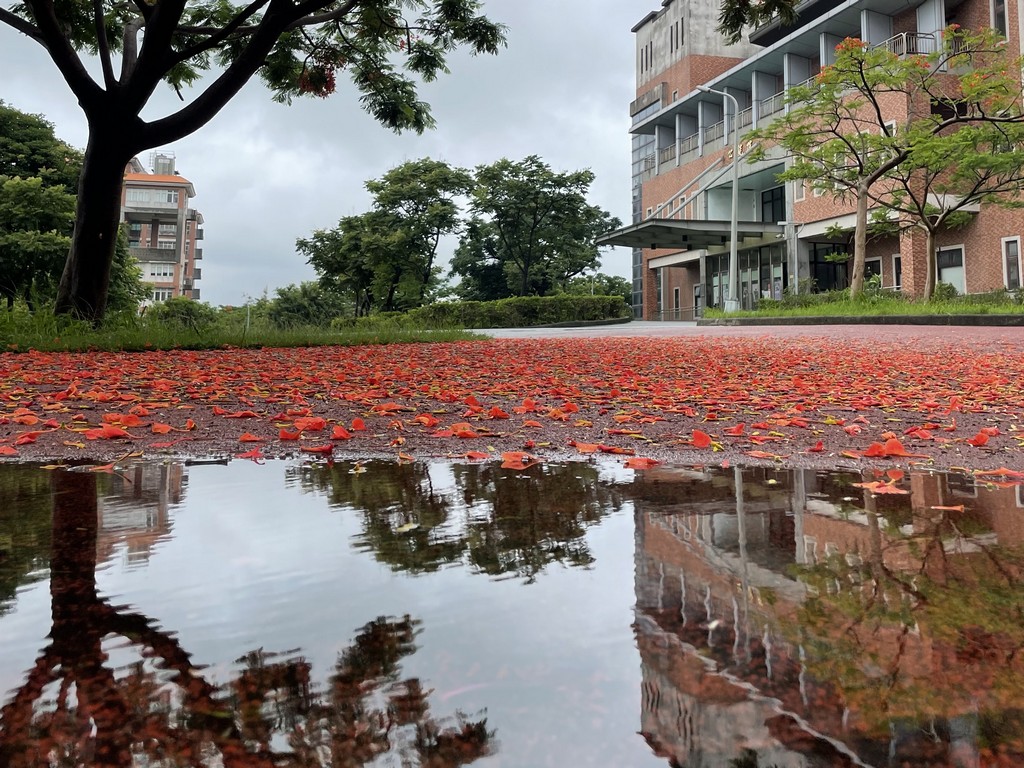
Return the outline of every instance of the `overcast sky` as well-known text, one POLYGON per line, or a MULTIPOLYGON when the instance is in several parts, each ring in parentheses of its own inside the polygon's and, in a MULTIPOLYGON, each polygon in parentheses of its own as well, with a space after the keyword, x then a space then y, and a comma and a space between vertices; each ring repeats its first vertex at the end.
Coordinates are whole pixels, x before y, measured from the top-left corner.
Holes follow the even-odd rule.
MULTIPOLYGON (((536 154, 559 172, 590 168, 596 175, 590 199, 626 222, 630 221, 628 106, 634 95, 632 26, 659 4, 654 0, 484 0, 486 15, 508 26, 508 48, 495 57, 455 54, 449 62, 452 73, 421 89, 421 96, 432 105, 438 127, 422 135, 390 133, 360 110, 353 89, 343 86, 331 99, 298 99, 290 106, 275 104, 261 84, 253 80, 215 119, 190 137, 165 148, 176 155, 178 171, 194 183, 197 195, 191 204, 205 215, 201 289, 203 299, 214 304, 238 304, 277 287, 316 277, 294 247, 296 239, 335 225, 340 217, 367 211, 370 199, 362 184, 404 161, 428 156, 466 167, 536 154)), ((54 124, 58 137, 83 149, 88 135, 83 115, 42 47, 0 24, 0 100, 22 111, 41 114, 54 124)), ((630 251, 618 248, 605 252, 603 271, 629 277, 630 251)), ((179 102, 170 89, 159 89, 145 115, 151 119, 175 109, 179 102)), ((140 159, 149 167, 148 151, 140 159)))

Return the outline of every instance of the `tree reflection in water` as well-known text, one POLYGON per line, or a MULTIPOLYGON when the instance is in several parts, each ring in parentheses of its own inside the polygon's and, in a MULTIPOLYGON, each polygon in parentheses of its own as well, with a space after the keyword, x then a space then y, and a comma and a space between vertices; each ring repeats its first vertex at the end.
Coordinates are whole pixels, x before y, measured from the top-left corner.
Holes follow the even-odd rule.
POLYGON ((427 692, 416 678, 401 679, 401 659, 415 652, 416 619, 379 617, 362 628, 349 648, 340 654, 325 691, 314 690, 311 665, 294 652, 279 657, 256 650, 239 661, 244 670, 228 685, 218 688, 206 680, 172 632, 163 630, 150 618, 99 598, 95 579, 98 525, 96 475, 85 472, 56 472, 52 475, 51 624, 50 640, 0 713, 0 764, 6 768, 91 765, 114 768, 141 764, 169 766, 361 766, 390 751, 401 764, 445 768, 466 765, 493 751, 493 736, 484 719, 471 720, 459 713, 448 722, 432 717, 427 692), (125 638, 139 659, 113 669, 108 662, 111 638, 125 638))
POLYGON ((486 575, 516 577, 531 581, 551 563, 586 567, 594 562, 585 538, 586 529, 622 506, 621 487, 601 482, 597 466, 580 463, 537 465, 524 472, 502 469, 494 463, 449 465, 454 485, 437 489, 430 463, 373 462, 355 469, 352 464, 310 464, 288 469, 304 488, 325 493, 333 506, 351 509, 362 516, 363 532, 356 538, 356 547, 373 553, 375 557, 397 571, 430 572, 449 564, 465 562, 486 575))
POLYGON ((51 528, 50 524, 51 504, 49 498, 49 477, 32 465, 6 465, 0 473, 0 617, 10 609, 18 587, 43 579, 49 565, 51 528))

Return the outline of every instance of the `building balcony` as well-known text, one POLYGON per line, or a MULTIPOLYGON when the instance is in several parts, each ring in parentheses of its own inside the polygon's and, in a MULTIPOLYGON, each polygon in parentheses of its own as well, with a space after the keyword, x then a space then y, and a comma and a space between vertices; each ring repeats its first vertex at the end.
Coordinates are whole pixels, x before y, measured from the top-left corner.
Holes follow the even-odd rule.
POLYGON ((129 248, 129 252, 137 261, 144 262, 163 262, 176 263, 180 260, 177 250, 173 249, 165 249, 133 246, 129 248))
POLYGON ((871 47, 876 48, 884 48, 894 55, 901 57, 916 55, 927 55, 937 51, 937 43, 935 37, 930 34, 912 33, 906 32, 894 36, 871 47))
POLYGON ((193 257, 194 261, 202 260, 203 256, 203 250, 200 248, 195 248, 194 255, 193 257))
POLYGON ((200 268, 193 268, 192 280, 199 281, 202 277, 202 272, 200 268))
POLYGON ((204 229, 197 227, 195 233, 195 237, 196 241, 204 239, 204 229))

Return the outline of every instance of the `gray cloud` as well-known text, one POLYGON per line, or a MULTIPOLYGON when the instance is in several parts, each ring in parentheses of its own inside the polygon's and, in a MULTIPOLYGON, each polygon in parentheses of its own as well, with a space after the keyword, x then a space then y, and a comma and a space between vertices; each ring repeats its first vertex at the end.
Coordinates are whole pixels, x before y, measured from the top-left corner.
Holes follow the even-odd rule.
MULTIPOLYGON (((516 159, 536 153, 557 170, 592 169, 597 176, 591 190, 592 200, 627 222, 629 215, 629 151, 627 106, 633 95, 633 40, 629 29, 654 3, 572 0, 556 3, 486 1, 487 15, 509 26, 509 48, 496 57, 473 57, 460 52, 450 58, 451 73, 421 88, 422 98, 431 103, 438 127, 422 135, 392 134, 359 109, 354 90, 339 80, 339 92, 327 100, 298 100, 290 106, 275 104, 258 81, 250 83, 207 127, 165 149, 175 152, 180 172, 194 183, 197 193, 194 204, 206 218, 202 288, 203 299, 215 304, 236 304, 274 288, 315 276, 294 247, 295 239, 334 225, 340 217, 365 211, 370 200, 362 184, 406 160, 431 156, 468 168, 504 157, 516 159)), ((0 99, 19 109, 45 115, 65 141, 84 148, 87 137, 85 121, 71 94, 40 46, 0 26, 0 99)), ((157 92, 145 116, 154 117, 176 109, 180 102, 170 89, 157 92)), ((604 271, 629 276, 629 252, 618 248, 605 254, 604 271)))

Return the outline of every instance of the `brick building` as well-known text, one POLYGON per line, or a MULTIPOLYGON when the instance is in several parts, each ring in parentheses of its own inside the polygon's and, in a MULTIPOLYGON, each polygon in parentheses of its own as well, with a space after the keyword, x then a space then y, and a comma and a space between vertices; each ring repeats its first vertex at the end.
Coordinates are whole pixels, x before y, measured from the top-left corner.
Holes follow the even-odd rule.
MULTIPOLYGON (((834 59, 836 44, 851 36, 898 53, 934 51, 944 28, 954 22, 971 29, 991 27, 1006 35, 1011 55, 1019 55, 1024 34, 1019 5, 996 0, 912 0, 897 5, 879 0, 803 0, 796 25, 786 27, 776 20, 751 31, 741 42, 729 46, 717 30, 718 0, 663 0, 661 8, 646 15, 633 29, 636 39, 636 98, 632 103, 632 224, 602 239, 602 243, 633 248, 633 314, 646 319, 690 319, 706 306, 722 306, 728 291, 734 131, 740 136, 737 197, 739 298, 744 308, 754 307, 762 297, 777 298, 785 290, 846 288, 849 264, 825 257, 848 246, 834 235, 835 227, 852 228, 855 205, 804 185, 776 181, 788 161, 780 151, 755 164, 746 160, 751 145, 741 140, 746 131, 764 124, 786 111, 786 90, 813 77, 834 59), (697 89, 707 85, 736 99, 738 115, 729 98, 697 89)), ((967 227, 942 231, 937 238, 937 280, 953 285, 961 294, 1021 288, 1021 237, 1024 232, 1024 212, 982 205, 967 227)), ((919 296, 923 289, 926 265, 924 233, 869 240, 865 273, 881 275, 882 286, 919 296)), ((893 104, 893 119, 898 121, 907 105, 893 104)))
POLYGON ((196 264, 203 256, 199 243, 203 238, 203 215, 188 204, 195 195, 193 183, 176 173, 174 154, 155 152, 151 159, 153 170, 148 172, 136 157, 126 167, 122 196, 122 221, 127 224, 130 250, 142 269, 142 281, 152 288, 147 304, 181 296, 199 300, 201 291, 196 284, 201 278, 201 270, 196 264))

